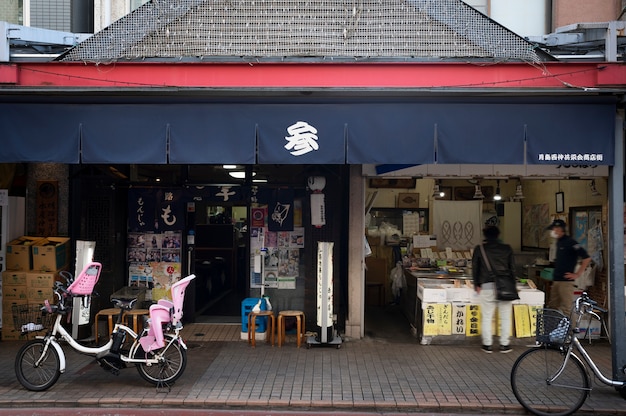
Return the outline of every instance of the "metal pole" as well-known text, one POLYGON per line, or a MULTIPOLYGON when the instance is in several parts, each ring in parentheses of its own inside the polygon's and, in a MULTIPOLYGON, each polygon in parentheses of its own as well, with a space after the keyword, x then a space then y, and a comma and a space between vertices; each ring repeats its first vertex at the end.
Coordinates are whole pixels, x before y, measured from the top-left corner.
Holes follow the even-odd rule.
POLYGON ((624 109, 619 109, 616 114, 615 127, 615 165, 610 168, 609 183, 609 271, 609 282, 610 334, 612 346, 612 363, 613 379, 620 380, 626 380, 626 376, 623 370, 626 365, 626 339, 624 335, 626 331, 625 317, 624 268, 624 142, 624 109))

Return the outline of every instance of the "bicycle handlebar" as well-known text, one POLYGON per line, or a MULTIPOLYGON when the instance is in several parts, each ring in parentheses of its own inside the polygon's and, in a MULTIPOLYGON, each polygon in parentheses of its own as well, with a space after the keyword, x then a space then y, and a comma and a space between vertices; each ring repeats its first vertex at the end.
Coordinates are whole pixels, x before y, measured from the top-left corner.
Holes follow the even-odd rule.
POLYGON ((576 299, 576 312, 579 314, 587 312, 585 311, 581 311, 581 306, 586 306, 592 309, 592 310, 596 310, 605 313, 609 311, 599 306, 597 302, 590 298, 587 292, 582 292, 581 296, 576 299))

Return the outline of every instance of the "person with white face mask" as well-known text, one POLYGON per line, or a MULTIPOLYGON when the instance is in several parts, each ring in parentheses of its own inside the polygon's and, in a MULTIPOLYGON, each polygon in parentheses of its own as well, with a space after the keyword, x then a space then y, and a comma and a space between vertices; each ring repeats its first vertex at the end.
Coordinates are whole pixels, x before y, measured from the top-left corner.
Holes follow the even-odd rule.
POLYGON ((575 287, 575 279, 580 276, 590 263, 591 259, 585 249, 576 241, 566 234, 566 225, 563 220, 555 219, 547 228, 550 232, 550 236, 556 239, 556 254, 555 265, 553 275, 553 282, 550 291, 550 297, 547 307, 559 310, 568 317, 570 315, 573 301, 573 294, 575 287), (577 262, 579 258, 582 260, 579 268, 575 272, 577 262))

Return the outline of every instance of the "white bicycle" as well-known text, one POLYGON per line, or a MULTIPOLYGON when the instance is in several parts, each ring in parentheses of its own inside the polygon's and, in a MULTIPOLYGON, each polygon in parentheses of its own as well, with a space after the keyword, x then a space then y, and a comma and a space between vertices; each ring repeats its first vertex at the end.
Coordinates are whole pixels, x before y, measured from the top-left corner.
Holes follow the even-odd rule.
POLYGON ((58 299, 58 304, 50 305, 47 300, 44 307, 28 322, 21 322, 22 333, 41 331, 49 322, 52 327, 46 335, 27 342, 19 351, 15 360, 15 372, 18 380, 26 389, 34 391, 43 391, 54 385, 66 368, 66 358, 59 341, 64 340, 75 350, 83 354, 93 356, 104 369, 116 375, 130 364, 134 364, 142 378, 158 387, 168 387, 183 374, 186 366, 186 346, 179 333, 183 327, 181 320, 185 289, 195 275, 188 276, 175 283, 171 289, 172 300, 162 299, 149 308, 150 319, 141 334, 137 334, 129 327, 121 323, 124 311, 132 309, 137 300, 112 300, 120 312, 109 341, 105 345, 97 347, 87 347, 77 342, 62 325, 62 319, 71 314, 73 297, 91 295, 99 277, 102 266, 97 261, 88 264, 73 282, 55 282, 54 292, 58 299))

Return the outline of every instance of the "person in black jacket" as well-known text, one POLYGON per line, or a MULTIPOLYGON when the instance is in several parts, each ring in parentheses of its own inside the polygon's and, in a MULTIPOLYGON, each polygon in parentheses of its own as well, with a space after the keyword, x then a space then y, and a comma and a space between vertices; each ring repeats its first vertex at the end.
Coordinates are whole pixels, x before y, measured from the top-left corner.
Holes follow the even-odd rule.
MULTIPOLYGON (((496 299, 496 289, 494 280, 486 265, 481 252, 480 246, 476 246, 473 252, 472 261, 472 272, 474 287, 480 298, 482 350, 487 353, 492 353, 493 336, 492 331, 492 325, 495 308, 498 308, 500 324, 499 351, 503 353, 511 352, 510 342, 512 318, 512 301, 500 301, 496 299)), ((500 232, 499 228, 495 226, 487 226, 483 231, 484 239, 483 246, 492 270, 506 273, 498 273, 499 278, 506 276, 511 279, 515 279, 515 271, 513 251, 510 245, 503 243, 498 239, 500 232)))
POLYGON ((559 310, 568 317, 570 315, 573 304, 573 294, 575 290, 575 281, 584 271, 592 260, 584 248, 575 240, 566 234, 566 225, 564 221, 556 219, 547 227, 550 231, 551 237, 556 239, 556 254, 555 265, 553 273, 553 281, 550 290, 550 297, 547 307, 559 310), (576 269, 578 259, 581 259, 580 267, 576 269))

